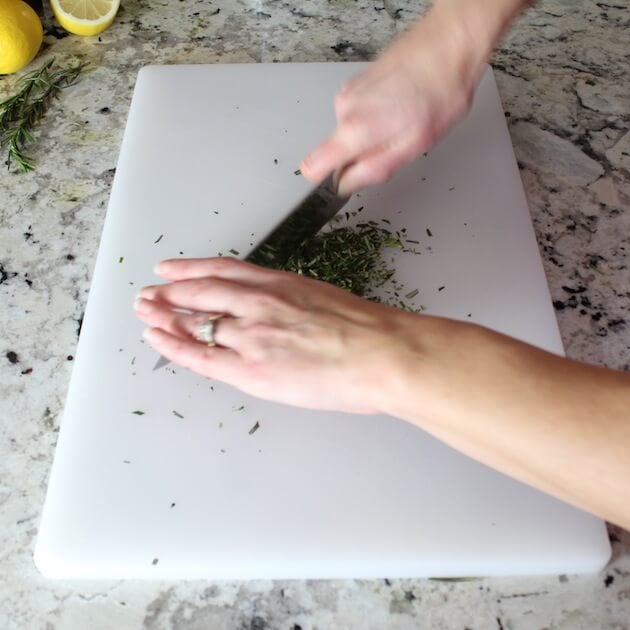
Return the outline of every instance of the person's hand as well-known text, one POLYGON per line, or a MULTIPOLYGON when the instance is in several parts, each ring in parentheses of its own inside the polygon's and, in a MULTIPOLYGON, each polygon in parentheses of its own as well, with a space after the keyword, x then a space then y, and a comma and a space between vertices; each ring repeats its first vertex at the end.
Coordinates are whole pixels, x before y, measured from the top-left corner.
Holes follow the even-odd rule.
POLYGON ((305 177, 317 183, 334 170, 339 174, 339 193, 346 195, 370 185, 384 182, 399 168, 425 152, 468 110, 475 87, 495 43, 522 0, 485 0, 481 2, 436 2, 433 8, 410 29, 397 39, 368 69, 344 86, 335 101, 337 127, 332 135, 305 157, 300 167, 305 177))
POLYGON ((163 261, 157 271, 168 283, 144 288, 135 304, 137 314, 149 327, 145 338, 159 353, 178 364, 262 398, 309 408, 364 413, 386 413, 409 421, 466 454, 505 473, 628 528, 630 524, 629 464, 627 455, 630 444, 630 374, 579 364, 475 325, 424 315, 418 315, 364 300, 324 283, 285 272, 269 270, 230 258, 163 261), (210 314, 220 314, 214 335, 218 346, 210 347, 194 338, 210 314))
POLYGON ((169 283, 143 288, 135 305, 137 314, 150 327, 145 338, 162 356, 208 377, 226 382, 258 397, 305 407, 367 413, 383 411, 382 396, 385 390, 384 366, 402 337, 398 333, 409 314, 361 299, 333 286, 290 273, 270 270, 231 258, 165 261, 158 266, 158 273, 169 283), (218 346, 210 347, 195 339, 195 333, 212 312, 223 315, 216 323, 215 338, 218 346))

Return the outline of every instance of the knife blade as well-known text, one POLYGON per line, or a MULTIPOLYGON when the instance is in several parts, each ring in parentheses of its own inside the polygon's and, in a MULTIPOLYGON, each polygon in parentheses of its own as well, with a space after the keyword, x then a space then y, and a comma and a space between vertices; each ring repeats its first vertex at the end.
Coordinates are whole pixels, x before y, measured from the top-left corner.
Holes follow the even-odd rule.
POLYGON ((264 266, 278 268, 285 264, 297 246, 305 239, 315 235, 319 230, 339 212, 348 201, 349 197, 340 197, 337 193, 337 176, 333 173, 326 178, 295 206, 263 239, 245 259, 250 262, 264 266))
MULTIPOLYGON (((266 267, 277 268, 282 267, 287 261, 297 246, 305 239, 314 235, 342 209, 348 201, 350 197, 340 197, 337 193, 338 174, 334 172, 307 194, 262 240, 245 258, 246 261, 266 267)), ((160 355, 152 370, 157 370, 167 365, 170 361, 160 355)))

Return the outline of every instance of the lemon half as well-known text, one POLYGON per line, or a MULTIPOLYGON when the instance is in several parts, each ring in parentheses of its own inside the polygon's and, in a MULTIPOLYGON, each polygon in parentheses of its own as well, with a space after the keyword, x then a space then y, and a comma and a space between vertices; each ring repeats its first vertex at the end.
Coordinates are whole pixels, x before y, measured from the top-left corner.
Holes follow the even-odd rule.
POLYGON ((7 74, 15 72, 29 64, 37 54, 43 39, 43 31, 41 21, 33 9, 27 4, 21 0, 0 0, 0 74, 7 74))
POLYGON ((86 36, 98 35, 112 24, 119 8, 120 0, 50 0, 51 7, 58 22, 67 31, 77 35, 86 36))

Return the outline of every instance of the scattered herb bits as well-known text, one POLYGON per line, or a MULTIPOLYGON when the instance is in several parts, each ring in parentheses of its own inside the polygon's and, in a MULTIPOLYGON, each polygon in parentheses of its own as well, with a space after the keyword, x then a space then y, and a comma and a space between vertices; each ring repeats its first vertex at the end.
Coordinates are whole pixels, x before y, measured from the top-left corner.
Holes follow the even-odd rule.
MULTIPOLYGON (((383 259, 384 252, 389 249, 418 253, 408 247, 408 243, 417 242, 407 239, 384 228, 374 221, 369 221, 352 226, 343 226, 324 231, 301 242, 285 264, 270 266, 327 282, 352 293, 376 301, 382 301, 374 295, 374 291, 389 282, 393 282, 397 288, 402 289, 393 280, 395 271, 392 265, 383 259)), ((420 310, 398 300, 391 303, 406 310, 420 310)), ((412 290, 410 299, 419 293, 412 290)))
POLYGON ((325 281, 363 297, 369 287, 379 287, 393 276, 394 270, 389 268, 381 259, 381 252, 387 244, 397 246, 396 242, 388 231, 366 224, 356 228, 340 227, 317 235, 302 242, 295 250, 283 268, 308 277, 325 281))

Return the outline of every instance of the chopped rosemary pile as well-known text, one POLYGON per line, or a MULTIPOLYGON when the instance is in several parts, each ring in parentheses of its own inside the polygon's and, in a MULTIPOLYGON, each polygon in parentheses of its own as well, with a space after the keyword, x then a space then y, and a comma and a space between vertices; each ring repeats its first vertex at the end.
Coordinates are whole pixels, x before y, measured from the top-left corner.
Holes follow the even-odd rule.
MULTIPOLYGON (((375 221, 351 226, 338 227, 319 233, 313 237, 304 240, 293 252, 290 258, 281 268, 308 277, 321 280, 333 284, 354 294, 376 301, 383 301, 407 310, 416 311, 420 309, 405 302, 399 295, 404 288, 393 280, 395 269, 384 259, 383 254, 387 248, 395 248, 404 251, 418 252, 408 248, 399 235, 379 226, 375 221), (389 281, 393 282, 393 289, 389 293, 392 299, 382 300, 372 294, 374 290, 384 285, 389 281)), ((417 289, 402 297, 411 299, 417 295, 417 289)))
POLYGON ((33 131, 35 126, 44 115, 53 99, 58 96, 62 89, 75 83, 85 64, 81 64, 63 69, 52 69, 55 59, 51 59, 40 68, 26 74, 20 79, 18 93, 0 103, 0 148, 8 147, 8 156, 7 165, 8 169, 12 162, 16 163, 22 171, 27 172, 34 169, 34 162, 24 153, 25 145, 33 141, 33 131))

